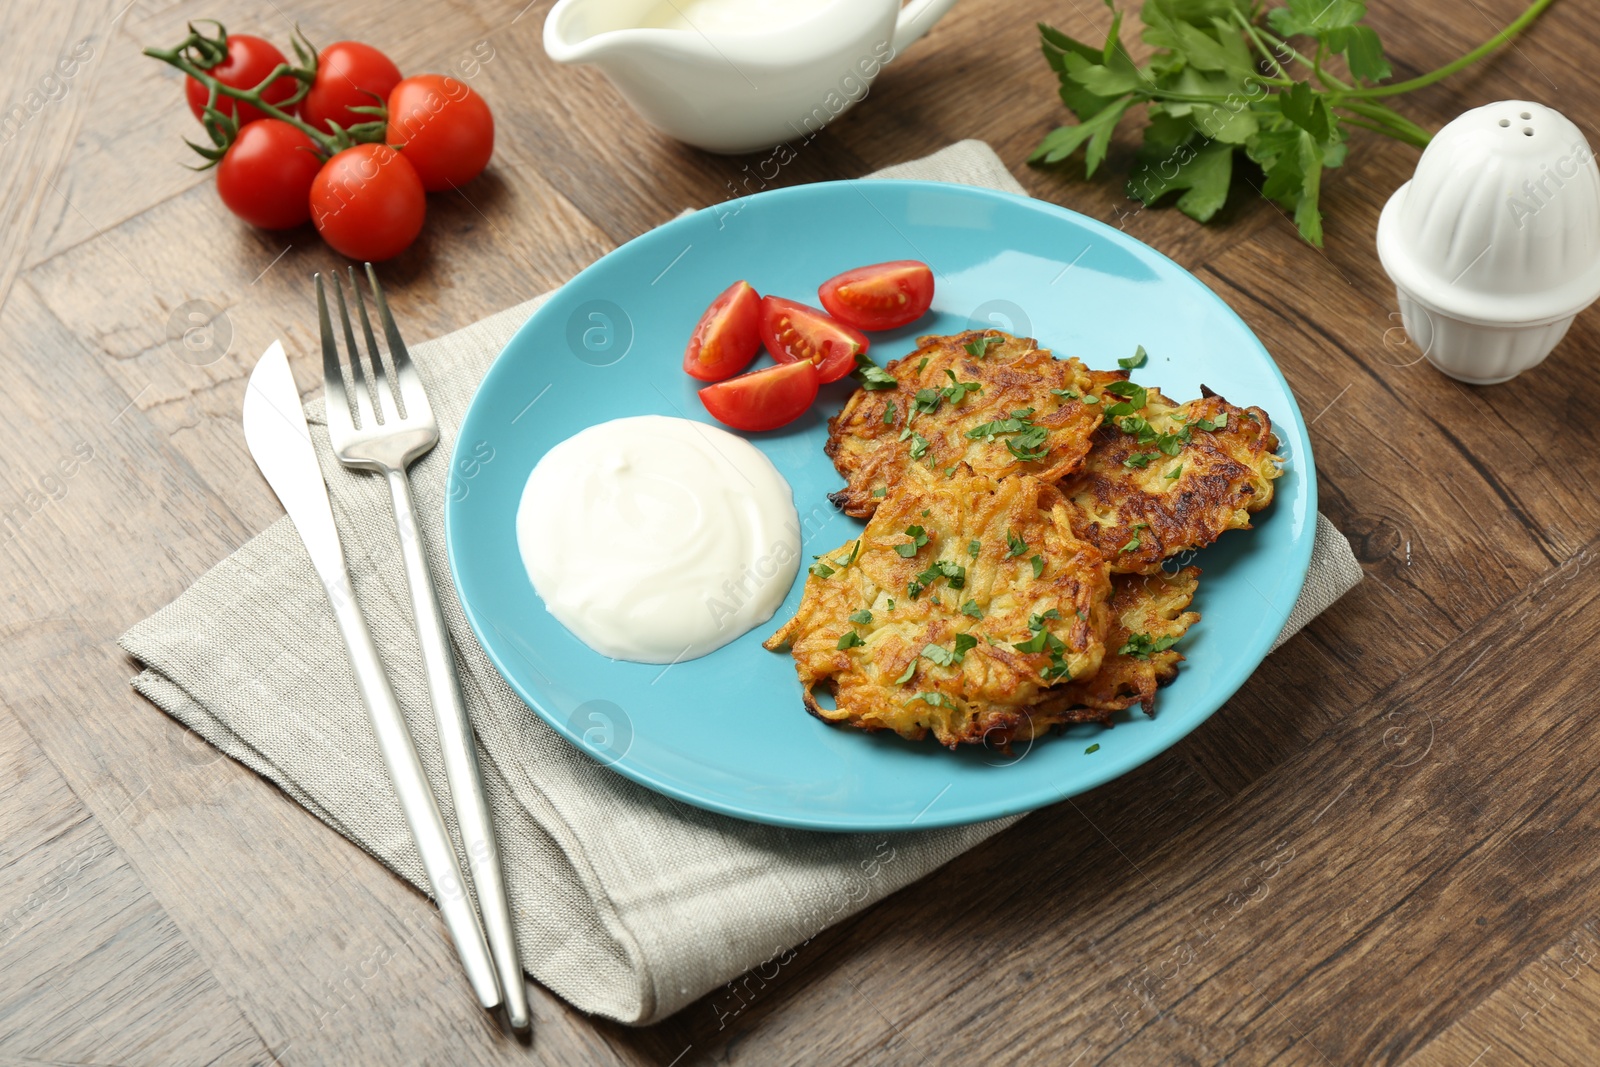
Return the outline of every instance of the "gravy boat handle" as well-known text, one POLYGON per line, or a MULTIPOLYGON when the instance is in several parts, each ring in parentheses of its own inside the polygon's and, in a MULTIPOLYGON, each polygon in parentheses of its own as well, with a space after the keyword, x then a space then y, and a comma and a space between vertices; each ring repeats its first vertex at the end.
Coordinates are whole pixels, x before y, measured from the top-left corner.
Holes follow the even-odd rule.
POLYGON ((896 55, 924 35, 941 18, 950 10, 957 0, 912 0, 899 11, 891 44, 896 55))

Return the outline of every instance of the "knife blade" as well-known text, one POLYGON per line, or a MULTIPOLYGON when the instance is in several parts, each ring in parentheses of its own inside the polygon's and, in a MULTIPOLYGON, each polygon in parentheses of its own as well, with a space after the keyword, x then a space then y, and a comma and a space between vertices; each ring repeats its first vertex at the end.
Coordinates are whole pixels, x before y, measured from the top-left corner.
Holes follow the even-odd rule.
POLYGON ((504 1001, 498 977, 459 862, 406 723, 351 586, 326 487, 282 343, 275 340, 251 372, 243 408, 244 434, 250 453, 288 513, 308 551, 327 594, 349 654, 359 690, 402 809, 411 830, 431 888, 480 1004, 491 1011, 504 1001))

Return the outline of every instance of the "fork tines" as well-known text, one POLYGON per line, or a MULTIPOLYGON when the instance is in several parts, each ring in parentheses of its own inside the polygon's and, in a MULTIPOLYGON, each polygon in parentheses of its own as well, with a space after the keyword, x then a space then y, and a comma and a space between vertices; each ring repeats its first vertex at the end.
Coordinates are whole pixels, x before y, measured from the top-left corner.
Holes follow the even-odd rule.
POLYGON ((348 377, 342 361, 328 309, 323 274, 314 275, 321 337, 328 412, 330 420, 354 419, 353 428, 368 430, 421 419, 431 421, 431 414, 422 384, 399 332, 371 262, 364 265, 390 358, 386 363, 371 324, 354 267, 349 267, 349 283, 354 296, 365 347, 358 346, 338 273, 330 274, 349 363, 348 377))

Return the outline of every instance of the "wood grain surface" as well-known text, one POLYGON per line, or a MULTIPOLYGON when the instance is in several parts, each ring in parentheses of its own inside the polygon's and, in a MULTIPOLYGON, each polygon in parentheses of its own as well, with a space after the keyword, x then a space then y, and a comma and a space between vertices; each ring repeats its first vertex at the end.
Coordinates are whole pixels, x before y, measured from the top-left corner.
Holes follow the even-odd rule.
MULTIPOLYGON (((867 101, 805 146, 768 187, 860 175, 973 136, 989 141, 1033 194, 1116 224, 1191 268, 1241 314, 1276 356, 1312 426, 1322 508, 1349 537, 1369 579, 1270 658, 1234 699, 1181 745, 1121 780, 1032 816, 927 879, 811 941, 774 977, 747 975, 660 1025, 640 1031, 583 1016, 536 988, 534 1044, 509 1039, 472 1006, 438 917, 424 899, 251 773, 225 759, 132 693, 116 637, 281 513, 246 453, 236 418, 252 357, 283 334, 302 382, 315 380, 309 274, 337 262, 309 229, 267 235, 234 223, 179 141, 197 132, 173 73, 138 54, 205 16, 283 40, 297 21, 314 40, 370 39, 414 72, 488 55, 474 79, 499 121, 495 164, 458 196, 435 198, 424 239, 382 273, 408 337, 432 337, 552 287, 605 251, 678 213, 748 188, 750 159, 716 158, 667 141, 640 124, 596 71, 552 65, 539 42, 550 0, 328 5, 289 0, 13 0, 0 6, 0 105, 44 98, 0 144, 0 561, 0 1064, 583 1064, 1218 1063, 1490 1065, 1600 1063, 1600 731, 1594 729, 1600 625, 1589 583, 1600 573, 1600 377, 1593 371, 1600 312, 1582 316, 1545 366, 1506 385, 1473 389, 1440 376, 1406 342, 1372 243, 1379 206, 1415 165, 1416 150, 1356 131, 1348 165, 1326 180, 1327 248, 1310 249, 1276 207, 1245 195, 1210 227, 1125 200, 1118 183, 1026 167, 1026 154, 1064 116, 1032 27, 1041 19, 1093 38, 1111 15, 1088 0, 966 0, 884 74, 867 101), (70 78, 44 83, 57 56, 88 50, 70 78)), ((1600 14, 1589 0, 1561 0, 1526 38, 1470 71, 1401 101, 1401 110, 1431 129, 1478 103, 1517 97, 1557 105, 1600 144, 1600 14)), ((1416 0, 1372 5, 1399 78, 1430 70, 1488 37, 1519 10, 1519 0, 1416 0)), ((1111 153, 1115 172, 1137 146, 1125 133, 1111 153)))

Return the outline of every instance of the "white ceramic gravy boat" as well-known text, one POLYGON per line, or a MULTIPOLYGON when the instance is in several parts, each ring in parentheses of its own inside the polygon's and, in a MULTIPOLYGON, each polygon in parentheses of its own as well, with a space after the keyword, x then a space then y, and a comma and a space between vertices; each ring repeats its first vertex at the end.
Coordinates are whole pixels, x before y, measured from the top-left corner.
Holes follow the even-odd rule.
POLYGON ((558 63, 592 63, 600 67, 634 108, 653 125, 679 140, 718 153, 743 153, 806 140, 863 97, 881 68, 943 16, 956 0, 912 0, 902 8, 899 0, 558 0, 544 22, 543 46, 558 63))

